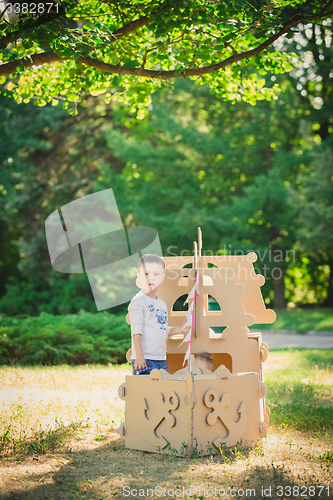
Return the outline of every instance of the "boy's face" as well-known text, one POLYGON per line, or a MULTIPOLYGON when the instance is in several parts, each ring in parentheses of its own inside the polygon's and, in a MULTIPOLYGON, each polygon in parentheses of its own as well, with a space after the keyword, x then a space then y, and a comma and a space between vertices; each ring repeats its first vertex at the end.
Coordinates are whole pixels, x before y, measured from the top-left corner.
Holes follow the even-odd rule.
POLYGON ((163 281, 165 276, 163 267, 156 263, 147 263, 143 266, 140 266, 137 275, 141 282, 142 287, 142 291, 147 294, 147 293, 155 291, 160 285, 163 281))

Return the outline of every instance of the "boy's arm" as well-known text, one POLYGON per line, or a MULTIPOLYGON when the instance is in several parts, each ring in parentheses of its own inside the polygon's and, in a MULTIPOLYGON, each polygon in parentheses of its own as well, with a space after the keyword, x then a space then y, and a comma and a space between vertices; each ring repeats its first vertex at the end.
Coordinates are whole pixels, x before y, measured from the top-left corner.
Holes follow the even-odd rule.
POLYGON ((133 345, 135 352, 136 358, 134 364, 134 369, 138 370, 146 367, 146 363, 143 352, 142 347, 142 341, 141 343, 143 328, 143 310, 142 305, 138 299, 134 299, 130 304, 128 309, 131 323, 131 332, 133 345))
POLYGON ((146 366, 146 361, 143 354, 141 340, 141 334, 135 334, 131 337, 133 338, 133 342, 136 355, 136 358, 134 364, 134 368, 135 370, 139 370, 147 367, 146 366))
POLYGON ((182 333, 187 333, 190 331, 191 327, 192 326, 185 326, 187 322, 185 322, 182 326, 178 327, 173 327, 169 330, 168 337, 182 333))

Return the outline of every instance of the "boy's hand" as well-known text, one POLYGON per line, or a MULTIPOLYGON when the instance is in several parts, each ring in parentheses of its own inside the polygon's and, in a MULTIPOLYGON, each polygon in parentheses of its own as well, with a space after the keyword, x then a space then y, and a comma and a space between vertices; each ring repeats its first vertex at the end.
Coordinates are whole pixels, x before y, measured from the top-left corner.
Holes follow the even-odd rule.
POLYGON ((189 332, 191 328, 191 326, 185 326, 187 322, 185 322, 182 326, 178 327, 172 327, 169 332, 169 337, 175 335, 177 335, 181 333, 185 333, 185 334, 189 332))
POLYGON ((180 333, 188 333, 190 331, 191 327, 192 326, 183 326, 180 333))
POLYGON ((134 363, 134 368, 135 370, 139 370, 147 367, 145 358, 143 357, 145 356, 137 356, 134 363))

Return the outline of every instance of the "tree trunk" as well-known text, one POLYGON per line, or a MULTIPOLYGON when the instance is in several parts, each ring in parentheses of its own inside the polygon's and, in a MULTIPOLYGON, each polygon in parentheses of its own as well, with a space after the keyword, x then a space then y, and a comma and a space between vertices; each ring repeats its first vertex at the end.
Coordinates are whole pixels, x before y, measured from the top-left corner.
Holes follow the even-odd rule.
POLYGON ((286 307, 286 302, 284 292, 285 288, 284 277, 284 273, 282 268, 277 268, 275 269, 280 269, 281 273, 281 277, 275 278, 273 278, 274 294, 274 308, 277 309, 285 309, 286 307))
POLYGON ((280 262, 280 257, 282 254, 280 247, 277 245, 273 245, 272 249, 273 261, 277 263, 277 265, 272 268, 272 274, 274 294, 274 309, 285 309, 286 307, 285 293, 284 270, 283 261, 280 263, 283 265, 278 265, 279 260, 280 262))
POLYGON ((333 256, 330 256, 328 262, 328 263, 330 270, 329 278, 328 283, 327 296, 323 304, 326 307, 333 307, 333 256))

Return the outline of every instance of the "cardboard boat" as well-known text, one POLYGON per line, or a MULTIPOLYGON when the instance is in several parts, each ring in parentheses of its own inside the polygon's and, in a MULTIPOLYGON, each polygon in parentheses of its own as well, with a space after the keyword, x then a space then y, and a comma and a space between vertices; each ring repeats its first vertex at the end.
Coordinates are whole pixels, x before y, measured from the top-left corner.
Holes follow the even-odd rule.
POLYGON ((270 412, 265 403, 266 387, 264 383, 263 365, 268 355, 268 347, 262 340, 261 333, 250 333, 248 327, 254 324, 274 323, 276 317, 275 312, 265 307, 260 288, 265 282, 264 277, 255 273, 253 264, 257 259, 257 254, 201 256, 201 231, 199 227, 198 244, 194 243, 194 256, 164 257, 166 280, 159 286, 158 295, 168 306, 168 326, 174 327, 182 325, 186 320, 186 311, 176 311, 173 306, 179 298, 190 293, 198 282, 198 293, 194 302, 194 317, 191 350, 192 355, 203 351, 211 353, 216 368, 214 372, 196 366, 193 356, 189 367, 183 368, 184 357, 188 346, 183 341, 184 334, 167 339, 167 352, 168 372, 161 370, 153 370, 150 375, 126 376, 125 383, 119 387, 118 394, 125 402, 125 422, 118 428, 127 448, 152 452, 182 454, 193 454, 194 450, 205 455, 217 452, 225 447, 232 447, 241 442, 245 445, 255 445, 267 432, 270 412), (214 311, 209 305, 213 302, 216 306, 214 311))

